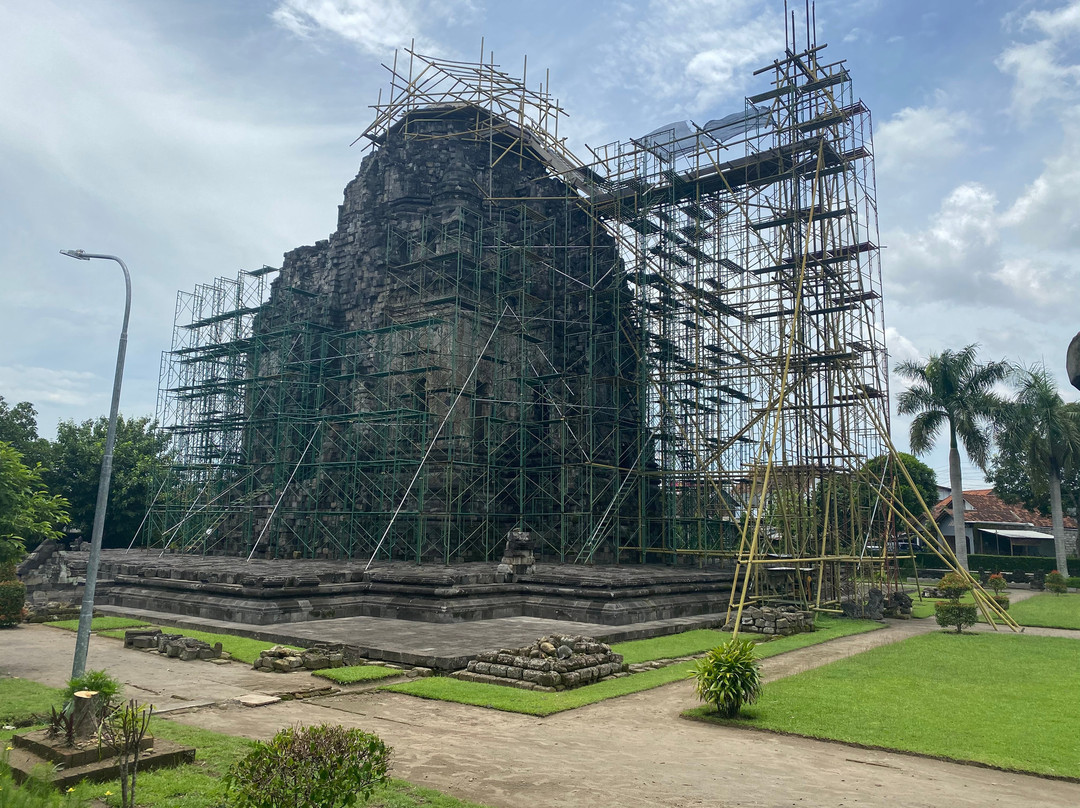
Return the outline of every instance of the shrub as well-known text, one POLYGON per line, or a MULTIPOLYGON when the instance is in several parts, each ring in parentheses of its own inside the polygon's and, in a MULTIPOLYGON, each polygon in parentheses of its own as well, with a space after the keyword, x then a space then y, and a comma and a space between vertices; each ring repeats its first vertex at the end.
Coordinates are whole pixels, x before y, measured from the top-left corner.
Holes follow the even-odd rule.
POLYGON ((954 601, 938 601, 935 605, 935 617, 938 624, 944 628, 956 627, 957 633, 961 633, 964 628, 971 627, 977 622, 978 608, 975 604, 967 604, 954 601))
POLYGON ((990 587, 996 595, 1000 595, 1007 587, 1007 583, 1003 575, 999 572, 989 576, 988 583, 990 587))
POLYGON ((275 808, 288 805, 297 808, 336 808, 353 805, 360 798, 366 799, 377 784, 386 778, 391 750, 376 735, 331 724, 282 729, 268 743, 258 743, 250 753, 236 762, 224 779, 228 803, 239 808, 275 808))
POLYGON ((1058 594, 1066 594, 1068 586, 1065 577, 1059 571, 1055 570, 1045 576, 1045 586, 1051 593, 1058 594))
POLYGON ((760 679, 759 662, 754 652, 755 642, 734 638, 708 652, 694 666, 692 674, 696 680, 695 687, 699 699, 715 705, 722 717, 731 718, 737 716, 743 705, 754 703, 759 697, 762 687, 760 679))
POLYGON ((121 685, 119 681, 110 675, 104 670, 86 671, 81 676, 70 679, 64 694, 65 700, 69 702, 73 699, 76 692, 83 691, 95 691, 101 694, 103 706, 107 707, 121 690, 121 685))
POLYGON ((990 597, 1005 611, 1008 611, 1011 602, 1008 595, 995 594, 990 597))
POLYGON ((1080 589, 1080 576, 1069 576, 1066 580, 1067 587, 1080 589))
POLYGON ((16 625, 23 621, 25 614, 25 586, 22 582, 15 580, 2 580, 0 584, 0 627, 7 627, 16 625))
MULTIPOLYGON (((1014 570, 1020 572, 1032 572, 1036 570, 1048 572, 1056 567, 1055 557, 969 554, 968 558, 970 569, 1014 570)), ((916 553, 913 564, 921 571, 941 568, 941 560, 933 553, 916 553)), ((1080 572, 1076 557, 1069 557, 1071 572, 1080 572)), ((909 574, 913 571, 912 564, 905 559, 901 559, 901 567, 909 574)))
POLYGON ((951 600, 957 600, 972 589, 971 581, 966 577, 958 573, 950 572, 945 575, 938 583, 937 588, 942 597, 951 600))
POLYGON ((1041 591, 1045 588, 1046 572, 1042 570, 1037 570, 1032 573, 1032 578, 1030 584, 1031 589, 1041 591))

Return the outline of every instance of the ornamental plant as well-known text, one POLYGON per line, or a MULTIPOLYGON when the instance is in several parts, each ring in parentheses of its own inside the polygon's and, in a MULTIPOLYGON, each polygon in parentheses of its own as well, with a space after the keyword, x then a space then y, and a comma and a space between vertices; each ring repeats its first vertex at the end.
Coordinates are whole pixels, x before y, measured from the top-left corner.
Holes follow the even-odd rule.
POLYGON ((229 805, 239 808, 344 808, 368 797, 376 785, 386 779, 391 751, 376 735, 336 725, 318 725, 283 729, 268 742, 256 744, 249 754, 235 763, 225 778, 226 797, 229 805))
POLYGON ((938 583, 937 588, 941 596, 949 600, 958 600, 966 593, 972 590, 971 582, 965 577, 956 572, 949 572, 938 583))
POLYGON ((989 575, 988 584, 995 594, 996 595, 1001 595, 1008 586, 1007 582, 1002 574, 1000 572, 989 575))
POLYGON ((1067 582, 1064 576, 1058 570, 1054 570, 1045 576, 1045 586, 1051 593, 1059 595, 1067 593, 1067 582))
POLYGON ((978 612, 977 606, 973 603, 961 603, 959 599, 973 588, 970 582, 965 576, 958 573, 947 573, 937 585, 938 592, 948 600, 935 602, 935 617, 938 624, 944 628, 956 627, 956 633, 961 633, 963 629, 974 625, 977 620, 978 612))
POLYGON ((758 659, 755 653, 755 643, 749 640, 734 638, 708 652, 697 662, 692 670, 692 675, 695 679, 695 689, 699 699, 715 705, 721 716, 725 718, 736 718, 744 704, 752 704, 759 698, 762 688, 758 659))

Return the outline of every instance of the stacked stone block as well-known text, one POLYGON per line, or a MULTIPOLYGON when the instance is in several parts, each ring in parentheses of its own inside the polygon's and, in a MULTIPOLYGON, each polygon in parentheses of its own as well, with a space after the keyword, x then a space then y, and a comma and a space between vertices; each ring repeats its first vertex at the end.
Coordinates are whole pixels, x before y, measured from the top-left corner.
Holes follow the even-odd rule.
POLYGON ((253 664, 253 669, 284 673, 321 670, 328 668, 339 668, 344 666, 344 654, 339 650, 332 650, 320 647, 303 650, 297 650, 282 646, 276 646, 263 650, 253 664))
POLYGON ((452 674, 456 678, 548 692, 562 691, 593 683, 610 676, 622 673, 626 668, 621 655, 612 652, 610 646, 588 637, 579 636, 552 635, 541 638, 531 645, 514 649, 504 649, 479 655, 470 662, 467 669, 452 674))
MULTIPOLYGON (((747 606, 743 610, 739 628, 740 632, 744 632, 783 636, 814 631, 814 612, 800 610, 793 606, 777 607, 765 607, 747 606)), ((735 616, 733 612, 722 630, 729 631, 734 629, 735 616)))

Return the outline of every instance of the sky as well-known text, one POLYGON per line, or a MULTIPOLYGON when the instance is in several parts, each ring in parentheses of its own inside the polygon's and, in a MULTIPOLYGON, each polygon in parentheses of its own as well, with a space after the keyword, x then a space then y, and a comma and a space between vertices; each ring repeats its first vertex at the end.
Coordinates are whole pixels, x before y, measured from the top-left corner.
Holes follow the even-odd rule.
MULTIPOLYGON (((73 261, 59 249, 119 254, 132 272, 133 302, 121 411, 130 416, 155 414, 161 354, 171 346, 177 292, 265 265, 280 266, 283 252, 327 237, 334 228, 343 187, 357 172, 363 147, 349 145, 367 126, 396 48, 407 46, 441 57, 475 61, 483 50, 514 75, 527 57, 531 77, 550 69, 551 89, 570 115, 559 127, 572 151, 641 135, 675 119, 708 120, 742 109, 744 96, 767 89, 766 77, 751 74, 783 52, 784 33, 782 0, 549 0, 543 4, 478 0, 13 0, 0 8, 0 396, 36 405, 41 433, 51 438, 60 419, 84 420, 107 414, 123 303, 122 274, 114 263, 73 261)), ((1080 321, 1080 0, 817 0, 818 43, 828 43, 828 60, 847 59, 856 95, 872 110, 888 339, 892 363, 979 342, 981 358, 1047 364, 1069 401, 1079 398, 1064 376, 1064 352, 1080 321)), ((948 484, 947 448, 943 446, 924 458, 948 484)), ((893 412, 896 447, 906 451, 908 422, 893 412)), ((979 470, 964 462, 966 488, 982 482, 979 470)), ((894 399, 904 382, 891 379, 894 399)))

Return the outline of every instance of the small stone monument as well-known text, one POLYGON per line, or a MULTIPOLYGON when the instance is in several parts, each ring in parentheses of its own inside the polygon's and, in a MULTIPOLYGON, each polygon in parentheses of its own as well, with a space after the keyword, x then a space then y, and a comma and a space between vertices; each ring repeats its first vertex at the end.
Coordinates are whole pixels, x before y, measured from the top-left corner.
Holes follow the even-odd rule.
POLYGON ((513 580, 513 577, 532 575, 535 567, 535 558, 533 552, 533 542, 530 534, 524 530, 512 529, 506 535, 506 543, 502 559, 497 569, 497 574, 504 576, 504 581, 513 580))

